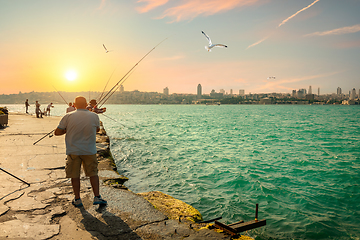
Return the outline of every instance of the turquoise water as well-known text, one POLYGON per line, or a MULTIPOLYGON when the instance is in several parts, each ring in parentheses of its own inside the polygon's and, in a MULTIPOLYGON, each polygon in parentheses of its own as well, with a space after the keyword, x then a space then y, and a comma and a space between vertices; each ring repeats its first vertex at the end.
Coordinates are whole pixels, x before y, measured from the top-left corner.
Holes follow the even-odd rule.
POLYGON ((206 106, 202 105, 117 105, 108 107, 108 115, 119 122, 102 117, 108 134, 111 138, 111 150, 116 159, 119 171, 130 179, 126 184, 133 192, 140 192, 156 190, 161 191, 190 204, 200 211, 205 220, 221 216, 223 222, 230 223, 242 220, 254 220, 255 204, 259 202, 259 219, 267 219, 267 225, 251 232, 251 236, 261 239, 277 238, 282 239, 360 239, 360 187, 360 108, 356 106, 297 106, 259 105, 253 106, 237 105, 206 106))
MULTIPOLYGON (((100 116, 111 139, 111 150, 116 160, 119 172, 130 179, 126 184, 133 192, 161 191, 190 204, 200 211, 205 220, 221 216, 224 223, 254 220, 255 204, 259 202, 259 219, 267 219, 267 226, 248 232, 251 236, 260 239, 360 239, 360 142, 360 108, 356 106, 330 106, 228 105, 215 106, 195 105, 108 105, 107 116, 100 116)), ((63 115, 66 106, 55 105, 54 114, 63 115)))

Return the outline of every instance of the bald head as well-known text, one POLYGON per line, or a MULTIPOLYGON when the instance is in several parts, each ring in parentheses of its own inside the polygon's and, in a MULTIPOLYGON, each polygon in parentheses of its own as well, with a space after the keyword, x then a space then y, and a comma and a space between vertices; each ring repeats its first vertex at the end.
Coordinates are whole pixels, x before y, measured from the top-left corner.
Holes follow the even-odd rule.
POLYGON ((79 96, 75 98, 74 103, 75 107, 78 109, 86 109, 87 105, 87 102, 85 98, 81 96, 79 96))

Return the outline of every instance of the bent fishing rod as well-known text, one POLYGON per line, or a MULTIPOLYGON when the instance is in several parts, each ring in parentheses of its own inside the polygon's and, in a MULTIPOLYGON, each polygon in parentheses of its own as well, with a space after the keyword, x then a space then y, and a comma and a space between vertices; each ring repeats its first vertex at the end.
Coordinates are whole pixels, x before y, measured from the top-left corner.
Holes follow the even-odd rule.
POLYGON ((116 89, 114 88, 118 87, 120 83, 124 82, 124 78, 125 80, 128 78, 126 78, 133 69, 147 56, 158 46, 168 38, 166 38, 163 40, 154 47, 138 61, 123 77, 114 85, 104 97, 99 100, 98 105, 100 109, 102 105, 114 94, 116 90, 116 89), (115 89, 115 91, 113 91, 114 89, 115 89))

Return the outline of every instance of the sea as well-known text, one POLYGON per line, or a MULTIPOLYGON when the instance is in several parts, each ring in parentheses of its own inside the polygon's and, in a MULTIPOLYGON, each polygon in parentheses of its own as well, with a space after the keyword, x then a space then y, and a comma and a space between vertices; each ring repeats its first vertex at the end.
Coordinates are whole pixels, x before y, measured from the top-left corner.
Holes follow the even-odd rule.
MULTIPOLYGON (((199 210, 205 220, 222 217, 221 222, 228 224, 242 220, 249 221, 254 220, 256 204, 259 206, 258 219, 266 219, 266 226, 249 231, 248 235, 258 240, 265 239, 360 239, 360 106, 326 105, 321 106, 315 105, 107 105, 106 114, 100 116, 111 142, 111 151, 115 159, 119 173, 129 178, 125 185, 135 193, 153 191, 161 191, 187 203, 199 210)), ((65 113, 66 105, 55 105, 51 113, 61 117, 65 113)), ((8 105, 10 111, 24 111, 24 105, 8 105)))

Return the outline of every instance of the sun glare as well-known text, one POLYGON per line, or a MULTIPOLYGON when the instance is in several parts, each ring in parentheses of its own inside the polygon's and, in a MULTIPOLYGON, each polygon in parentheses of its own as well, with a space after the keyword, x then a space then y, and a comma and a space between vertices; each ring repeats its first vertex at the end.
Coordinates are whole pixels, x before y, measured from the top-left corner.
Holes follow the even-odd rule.
POLYGON ((66 79, 70 81, 72 81, 76 79, 77 77, 77 72, 74 71, 74 70, 70 70, 66 72, 65 75, 66 79))

